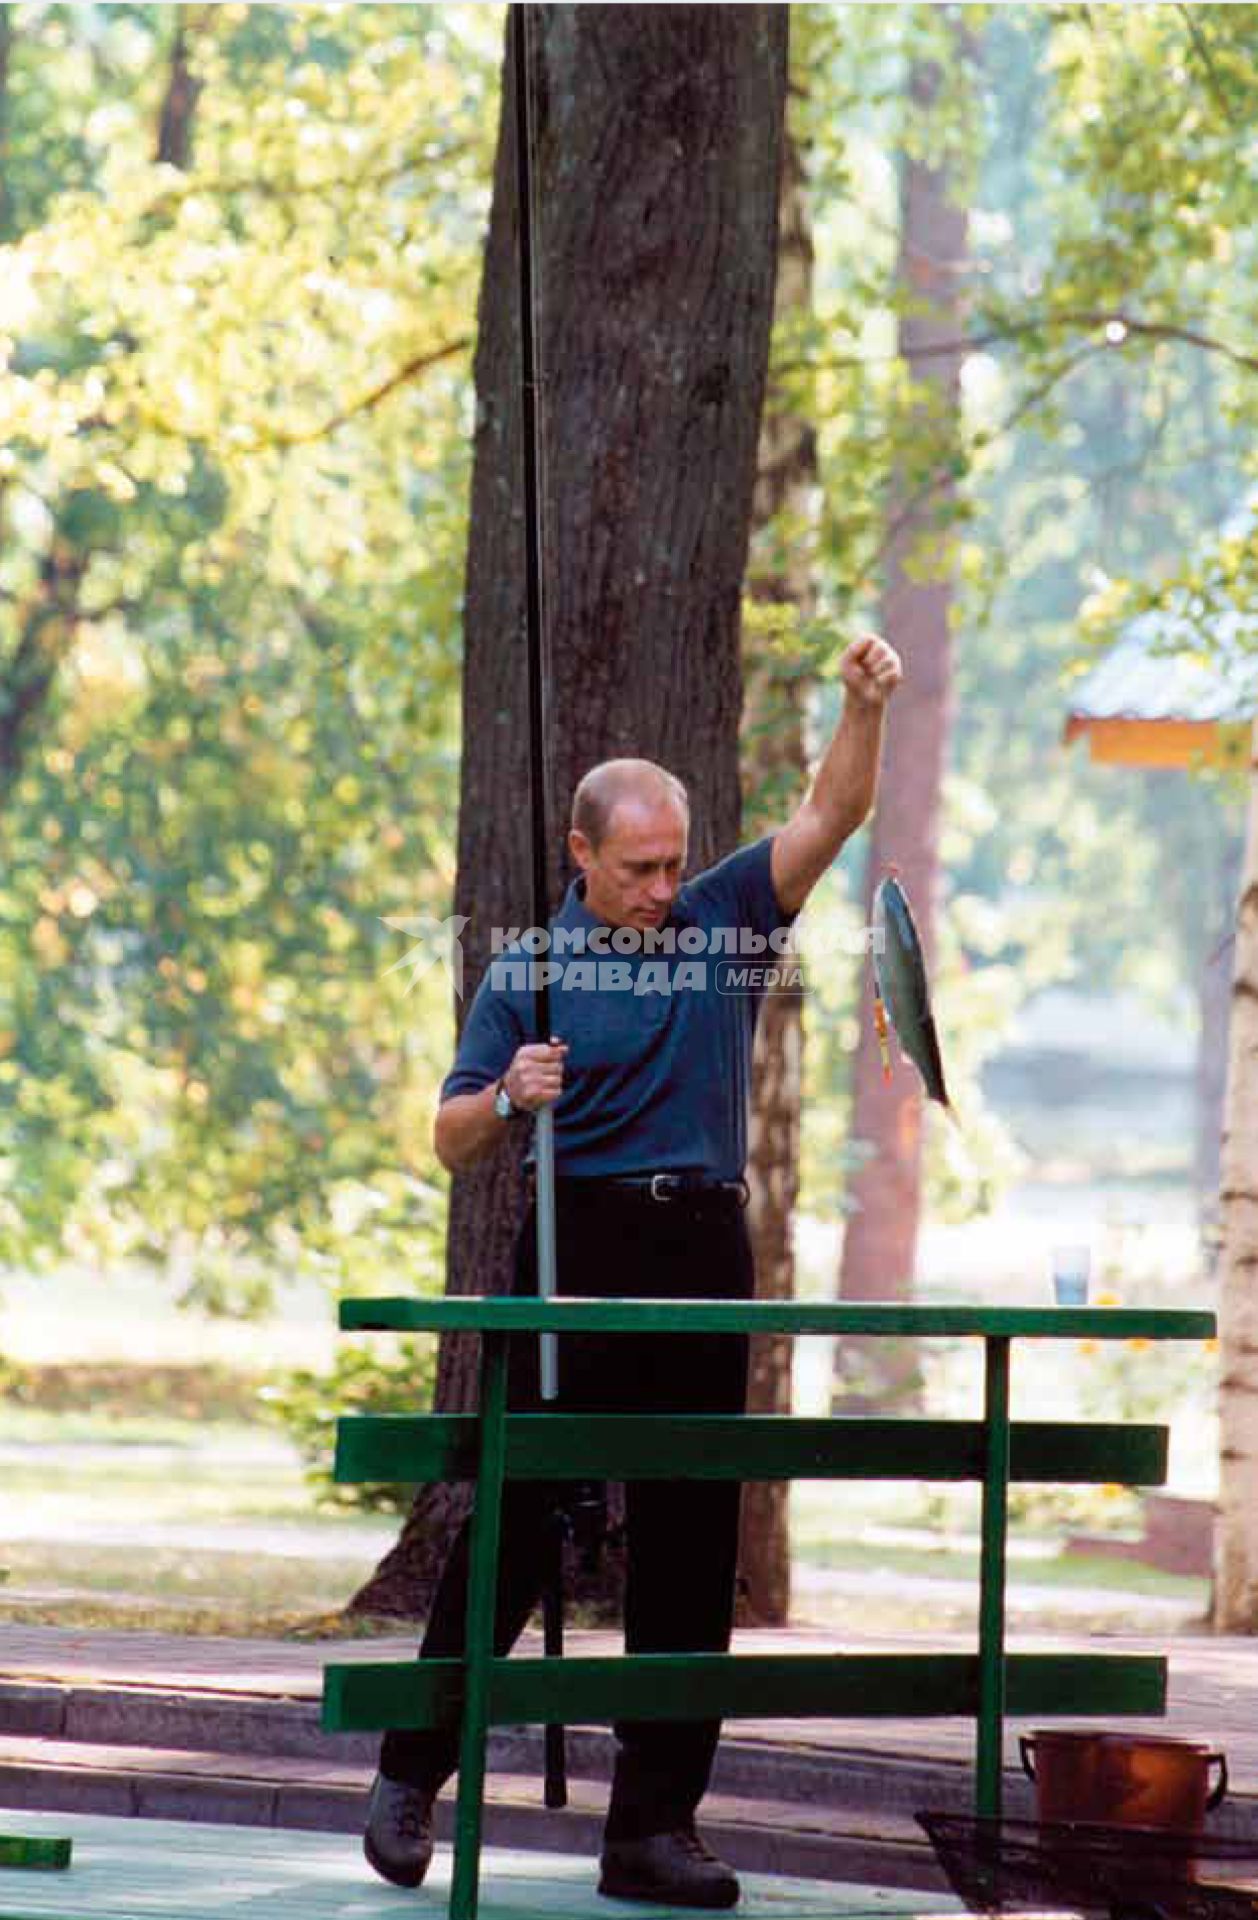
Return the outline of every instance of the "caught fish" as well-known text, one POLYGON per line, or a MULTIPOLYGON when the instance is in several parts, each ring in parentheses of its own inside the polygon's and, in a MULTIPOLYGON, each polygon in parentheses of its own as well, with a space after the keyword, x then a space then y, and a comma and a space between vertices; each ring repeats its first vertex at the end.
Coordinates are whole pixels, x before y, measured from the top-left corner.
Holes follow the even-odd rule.
POLYGON ((876 937, 873 959, 877 996, 884 1003, 902 1052, 919 1071, 928 1097, 951 1111, 934 1020, 932 1016, 926 970, 921 946, 906 894, 893 874, 880 881, 874 896, 872 919, 876 937))

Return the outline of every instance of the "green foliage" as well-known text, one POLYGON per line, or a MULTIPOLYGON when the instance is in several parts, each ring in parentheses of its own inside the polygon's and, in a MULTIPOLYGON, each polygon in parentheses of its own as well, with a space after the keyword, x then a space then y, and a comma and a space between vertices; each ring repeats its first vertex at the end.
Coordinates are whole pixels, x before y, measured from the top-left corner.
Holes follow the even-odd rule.
MULTIPOLYGON (((244 1311, 298 1267, 364 1287, 428 1260, 445 1202, 426 1129, 454 1030, 444 977, 385 975, 406 949, 384 918, 446 913, 454 875, 462 568, 472 417, 470 354, 496 106, 500 8, 18 5, 3 9, 5 166, 0 223, 0 729, 23 714, 0 775, 0 1262, 159 1260, 189 1297, 244 1311), (179 24, 196 86, 187 172, 153 159, 179 24)), ((810 82, 794 103, 815 196, 818 309, 778 332, 773 378, 816 418, 823 487, 817 622, 773 642, 824 682, 844 633, 866 618, 887 534, 887 476, 904 472, 929 501, 940 477, 965 480, 959 512, 936 525, 965 578, 945 847, 950 882, 939 981, 975 1159, 937 1155, 935 1197, 954 1209, 982 1202, 1006 1151, 975 1118, 980 1063, 1018 999, 1049 979, 1134 980, 1162 996, 1191 979, 1213 935, 1232 825, 1215 794, 1179 779, 1094 769, 1058 750, 1067 674, 1087 653, 1081 605, 1103 622, 1160 593, 1189 591, 1205 611, 1254 596, 1253 540, 1207 540, 1242 492, 1258 382, 1245 342, 1253 305, 1255 180, 1246 109, 1258 90, 1251 8, 795 8, 795 60, 810 82), (897 155, 905 146, 973 181, 974 274, 959 451, 896 350, 897 155), (905 73, 933 67, 934 97, 902 126, 905 73)), ((854 965, 830 966, 812 998, 806 1160, 828 1211, 846 1143, 846 1070, 855 1030, 854 965)), ((813 910, 854 936, 853 891, 835 878, 813 910)), ((812 535, 777 528, 784 550, 812 535)))
POLYGON ((0 559, 0 714, 18 697, 17 663, 37 639, 56 669, 23 729, 9 780, 0 928, 0 1259, 29 1262, 145 1255, 168 1264, 189 1296, 233 1312, 259 1304, 282 1272, 312 1266, 344 1288, 396 1270, 442 1217, 426 1125, 453 1028, 443 975, 383 979, 405 948, 384 917, 446 910, 453 882, 460 590, 468 460, 469 350, 487 187, 500 23, 496 10, 230 6, 184 15, 196 92, 190 172, 153 162, 176 14, 170 7, 9 8, 10 191, 0 270, 3 555, 0 559))
MULTIPOLYGON (((1211 646, 1210 615, 1255 603, 1255 542, 1243 531, 1216 537, 1241 497, 1258 396, 1258 362, 1244 352, 1254 300, 1253 171, 1246 106, 1258 86, 1251 8, 1153 6, 1135 10, 994 8, 936 9, 797 9, 792 21, 809 86, 798 103, 815 200, 817 315, 776 341, 777 377, 815 408, 825 505, 819 549, 820 609, 810 663, 823 678, 846 633, 877 616, 872 599, 887 541, 889 475, 907 473, 909 498, 928 508, 960 478, 959 506, 930 536, 950 543, 960 581, 952 758, 943 819, 945 883, 936 999, 966 1125, 930 1128, 930 1204, 955 1213, 983 1203, 1018 1162, 982 1106, 980 1069, 1022 1001, 1046 984, 1070 982, 1095 991, 1132 984, 1163 1004, 1191 996, 1230 919, 1240 819, 1233 780, 1094 766, 1061 744, 1070 681, 1134 610, 1179 595, 1197 609, 1200 647, 1211 646), (969 311, 954 347, 962 353, 963 443, 922 404, 920 368, 897 357, 898 153, 909 151, 972 176, 969 311), (935 100, 900 129, 905 75, 923 57, 940 70, 935 100), (967 63, 976 111, 963 118, 967 63)), ((840 1014, 837 1045, 819 1031, 808 1054, 809 1097, 842 1108, 856 1009, 840 1014)), ((823 1168, 840 1153, 841 1121, 826 1132, 823 1168)))
MULTIPOLYGON (((1063 756, 1059 743, 1071 678, 1138 605, 1163 601, 1210 533, 1230 514, 1242 489, 1243 439, 1229 422, 1238 398, 1236 370, 1209 343, 1223 333, 1244 274, 1222 269, 1235 241, 1218 225, 1203 272, 1198 219, 1204 200, 1222 210, 1206 175, 1244 173, 1242 130, 1221 112, 1198 56, 1199 36, 1221 34, 1238 54, 1238 30, 1214 9, 1150 8, 1119 18, 1075 9, 1025 32, 1022 20, 992 18, 990 50, 1010 79, 998 100, 987 180, 992 240, 980 326, 991 340, 981 363, 987 418, 1018 417, 1018 432, 989 439, 978 466, 980 511, 965 556, 980 639, 959 653, 958 755, 995 804, 992 831, 962 867, 962 878, 989 895, 1004 886, 1022 948, 1038 947, 1050 915, 1061 977, 1087 984, 1128 980, 1162 1001, 1195 985, 1230 916, 1239 817, 1234 792, 1217 778, 1089 766, 1082 750, 1063 756), (1117 576, 1139 583, 1139 592, 1117 595, 1105 586, 1117 576), (1198 340, 1181 337, 1189 311, 1198 340)), ((1250 374, 1247 407, 1258 405, 1258 384, 1250 374)), ((1241 580, 1235 567, 1223 588, 1235 595, 1241 580)))
POLYGON ((263 1389, 260 1397, 271 1415, 296 1442, 305 1463, 306 1477, 321 1505, 370 1511, 405 1513, 414 1500, 414 1485, 337 1485, 333 1476, 336 1423, 342 1415, 423 1412, 431 1409, 436 1370, 433 1342, 399 1338, 391 1358, 383 1358, 380 1337, 374 1336, 369 1344, 343 1340, 329 1371, 295 1370, 263 1389))

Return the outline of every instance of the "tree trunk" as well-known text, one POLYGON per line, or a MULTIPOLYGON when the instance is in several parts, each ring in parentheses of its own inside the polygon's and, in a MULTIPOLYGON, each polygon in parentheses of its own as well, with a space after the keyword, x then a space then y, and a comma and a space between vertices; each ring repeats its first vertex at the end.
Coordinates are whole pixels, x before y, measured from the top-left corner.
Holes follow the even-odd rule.
MULTIPOLYGON (((904 470, 893 477, 880 628, 905 660, 905 677, 888 731, 881 776, 881 802, 872 825, 865 882, 866 918, 877 882, 891 863, 897 868, 913 907, 929 964, 934 954, 941 785, 950 727, 951 685, 950 586, 947 557, 929 552, 928 541, 944 535, 956 490, 935 487, 926 498, 904 470)), ((850 1181, 838 1293, 844 1300, 905 1299, 912 1294, 919 1215, 922 1156, 922 1096, 915 1071, 897 1059, 890 1082, 884 1079, 872 1017, 872 984, 866 977, 855 1069, 851 1133, 868 1155, 850 1181)), ((904 303, 899 345, 921 390, 922 435, 944 460, 947 423, 955 420, 959 397, 960 354, 922 355, 923 351, 962 335, 968 215, 952 201, 948 170, 908 158, 903 165, 899 283, 904 303)), ((836 1396, 872 1404, 916 1398, 918 1383, 914 1354, 908 1346, 855 1340, 842 1343, 836 1357, 836 1396)), ((915 115, 928 113, 942 81, 937 65, 917 65, 910 76, 909 99, 915 115)))
POLYGON ((191 164, 192 142, 196 103, 202 84, 193 74, 190 63, 186 23, 177 10, 166 85, 161 107, 155 156, 157 161, 187 172, 191 164))
MULTIPOLYGON (((691 790, 693 870, 729 851, 739 838, 739 617, 773 298, 787 9, 752 7, 542 7, 535 10, 539 329, 546 459, 549 804, 552 902, 568 876, 560 853, 569 799, 580 773, 608 755, 646 755, 670 767, 691 790)), ((509 110, 501 123, 481 298, 475 374, 477 409, 465 617, 464 720, 456 911, 470 916, 463 944, 469 998, 486 964, 492 930, 530 922, 514 172, 509 110)), ((447 1282, 452 1293, 504 1288, 519 1211, 517 1173, 505 1154, 453 1184, 447 1282)), ((413 1612, 422 1605, 450 1534, 450 1494, 425 1488, 392 1552, 350 1604, 353 1612, 413 1612)), ((475 1393, 469 1348, 443 1350, 437 1400, 443 1412, 468 1406, 475 1393)))
POLYGON ((1231 978, 1234 961, 1233 942, 1230 935, 1209 952, 1200 965, 1197 984, 1199 1028, 1194 1082, 1195 1104, 1194 1178, 1202 1233, 1212 1243, 1218 1231, 1221 1169, 1221 1144, 1225 1107, 1231 998, 1231 978))
POLYGON ((0 7, 0 244, 6 244, 15 238, 12 197, 9 181, 9 171, 13 159, 11 133, 11 69, 15 36, 11 7, 0 7))
POLYGON ((1255 722, 1251 754, 1251 786, 1245 852, 1237 916, 1220 1193, 1222 1371, 1220 1389, 1221 1455, 1221 1518, 1213 1623, 1220 1633, 1258 1633, 1258 726, 1255 722))
POLYGON ((17 642, 0 672, 0 811, 8 805, 31 752, 62 663, 73 650, 81 620, 80 595, 90 556, 87 549, 62 537, 59 523, 55 525, 40 567, 38 583, 20 611, 17 642))
MULTIPOLYGON (((802 1002, 797 992, 767 994, 760 1016, 753 1062, 748 1221, 754 1248, 758 1298, 789 1299, 795 1294, 794 1223, 797 1194, 803 1033, 802 1002)), ((813 428, 796 401, 769 395, 760 442, 749 587, 754 600, 795 608, 803 620, 813 611, 811 552, 805 529, 812 523, 817 467, 813 428)), ((802 791, 806 770, 803 680, 771 646, 751 639, 744 647, 743 795, 748 835, 771 830, 802 791)), ((744 1488, 740 1542, 741 1606, 749 1622, 776 1626, 788 1620, 790 1608, 789 1484, 757 1481, 744 1488)), ((780 330, 811 313, 813 262, 810 209, 800 150, 789 136, 784 149, 775 322, 780 330)), ((754 1413, 787 1414, 791 1411, 793 1342, 784 1336, 764 1336, 753 1340, 748 1405, 754 1413)))
POLYGON ((1199 1030, 1195 1078, 1195 1137, 1194 1172, 1202 1240, 1211 1248, 1217 1247, 1219 1232, 1219 1189, 1228 1064, 1231 987, 1235 966, 1234 920, 1245 848, 1243 828, 1238 822, 1237 830, 1228 830, 1217 853, 1209 897, 1209 921, 1203 929, 1202 950, 1197 959, 1199 1030))

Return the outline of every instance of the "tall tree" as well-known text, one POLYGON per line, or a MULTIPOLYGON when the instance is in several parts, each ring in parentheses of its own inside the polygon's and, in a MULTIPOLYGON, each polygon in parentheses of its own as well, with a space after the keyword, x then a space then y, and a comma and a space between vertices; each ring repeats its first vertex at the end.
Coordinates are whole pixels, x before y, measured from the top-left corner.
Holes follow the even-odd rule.
POLYGON ((417 1225, 432 1234, 445 1208, 411 1115, 426 1108, 445 1048, 440 981, 429 975, 409 1001, 380 977, 404 949, 380 917, 437 908, 454 873, 452 811, 425 799, 450 784, 457 735, 458 599, 465 547, 470 328, 488 194, 496 61, 480 25, 424 8, 5 9, 1 67, 8 220, 0 269, 6 470, 0 492, 0 803, 6 855, 0 898, 1 1251, 24 1265, 137 1257, 163 1264, 201 1301, 229 1308, 253 1304, 296 1265, 363 1286, 387 1238, 439 1286, 439 1261, 419 1258, 417 1225))
POLYGON ((1220 1187, 1222 1325, 1224 1364, 1220 1390, 1221 1486, 1222 1520, 1214 1602, 1214 1625, 1219 1632, 1258 1633, 1258 1550, 1253 1519, 1258 1498, 1258 1397, 1252 1372, 1258 1348, 1258 721, 1252 739, 1248 827, 1236 927, 1229 1055, 1220 1187))
MULTIPOLYGON (((956 504, 956 486, 938 481, 941 443, 960 439, 956 430, 965 311, 968 222, 953 154, 924 155, 911 145, 902 160, 898 279, 900 353, 912 373, 912 405, 921 422, 921 446, 930 450, 928 466, 904 451, 890 485, 880 626, 905 660, 906 676, 885 748, 879 806, 870 833, 865 888, 867 916, 878 879, 894 864, 912 901, 928 960, 934 952, 942 783, 951 721, 952 573, 950 530, 956 504)), ((920 1206, 923 1102, 915 1075, 903 1066, 884 1079, 867 989, 856 1057, 851 1132, 867 1155, 851 1179, 838 1287, 843 1299, 906 1298, 912 1291, 920 1206)), ((888 1343, 845 1342, 838 1353, 838 1389, 881 1396, 884 1389, 912 1389, 912 1356, 888 1343)), ((941 60, 917 58, 910 68, 907 90, 910 129, 929 122, 945 81, 941 60)), ((965 29, 954 27, 959 52, 965 29)))
MULTIPOLYGON (((195 106, 201 85, 192 65, 188 22, 181 12, 176 14, 169 60, 167 81, 159 120, 156 153, 157 161, 187 172, 191 164, 195 106)), ((199 24, 194 15, 193 27, 199 24)))
MULTIPOLYGON (((541 7, 536 13, 537 205, 548 565, 551 899, 566 876, 560 853, 565 806, 582 771, 608 755, 649 755, 675 770, 692 793, 691 865, 703 868, 739 838, 740 607, 772 308, 787 31, 786 8, 759 5, 698 8, 541 7)), ((466 594, 463 738, 456 911, 468 916, 464 962, 469 996, 487 963, 493 929, 528 925, 528 855, 514 184, 509 88, 506 83, 479 313, 476 432, 466 594)), ((447 1285, 456 1293, 504 1287, 519 1209, 517 1169, 505 1154, 453 1183, 447 1285)), ((424 1488, 396 1546, 350 1606, 358 1612, 413 1613, 442 1549, 455 1510, 449 1489, 424 1488)), ((441 1354, 437 1400, 443 1411, 468 1407, 475 1390, 468 1350, 451 1342, 441 1354)))
MULTIPOLYGON (((789 1299, 795 1292, 794 1228, 797 1195, 804 1026, 801 994, 789 988, 766 995, 758 1025, 753 1062, 748 1215, 760 1298, 789 1299)), ((797 382, 778 378, 771 386, 760 437, 750 591, 760 608, 789 612, 792 626, 811 617, 814 601, 812 570, 817 468, 814 429, 797 382)), ((804 721, 806 679, 800 670, 798 647, 784 645, 779 620, 771 615, 760 631, 752 621, 744 648, 743 790, 746 830, 765 832, 782 820, 803 785, 806 768, 804 721)), ((781 1625, 790 1612, 789 1483, 751 1482, 743 1493, 740 1548, 741 1600, 750 1620, 781 1625)), ((788 130, 782 173, 775 334, 786 358, 812 314, 813 251, 808 186, 800 143, 788 130)), ((754 1414, 787 1414, 792 1410, 793 1342, 785 1336, 760 1336, 752 1341, 748 1404, 754 1414)), ((793 63, 793 90, 805 82, 797 56, 793 63)))

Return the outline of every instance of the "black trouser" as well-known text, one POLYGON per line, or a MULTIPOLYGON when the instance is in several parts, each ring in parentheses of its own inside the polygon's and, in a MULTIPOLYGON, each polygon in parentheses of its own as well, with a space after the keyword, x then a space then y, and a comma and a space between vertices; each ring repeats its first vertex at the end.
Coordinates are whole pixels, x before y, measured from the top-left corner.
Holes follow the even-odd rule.
MULTIPOLYGON (((751 1298, 754 1272, 744 1218, 736 1196, 724 1194, 658 1202, 599 1183, 559 1182, 557 1201, 559 1284, 563 1293, 600 1297, 751 1298)), ((721 1482, 645 1481, 626 1485, 625 1643, 627 1652, 724 1651, 728 1648, 735 1587, 739 1486, 721 1482)), ((568 1412, 741 1412, 745 1406, 747 1343, 740 1335, 565 1335, 559 1342, 559 1400, 549 1407, 568 1412)), ((719 1736, 719 1721, 624 1721, 616 1724, 618 1748, 607 1826, 609 1840, 637 1837, 686 1825, 706 1790, 719 1736)), ((547 1569, 558 1488, 540 1483, 508 1482, 504 1490, 495 1643, 498 1654, 509 1652, 537 1602, 547 1569)), ((456 1731, 390 1731, 383 1740, 380 1765, 386 1776, 435 1791, 458 1765, 456 1731)), ((421 1656, 460 1656, 464 1649, 469 1540, 466 1526, 450 1551, 422 1643, 421 1656)), ((520 1336, 512 1341, 508 1404, 516 1411, 538 1411, 537 1338, 520 1336)), ((517 1250, 516 1291, 533 1292, 536 1284, 535 1225, 530 1213, 517 1250)))

